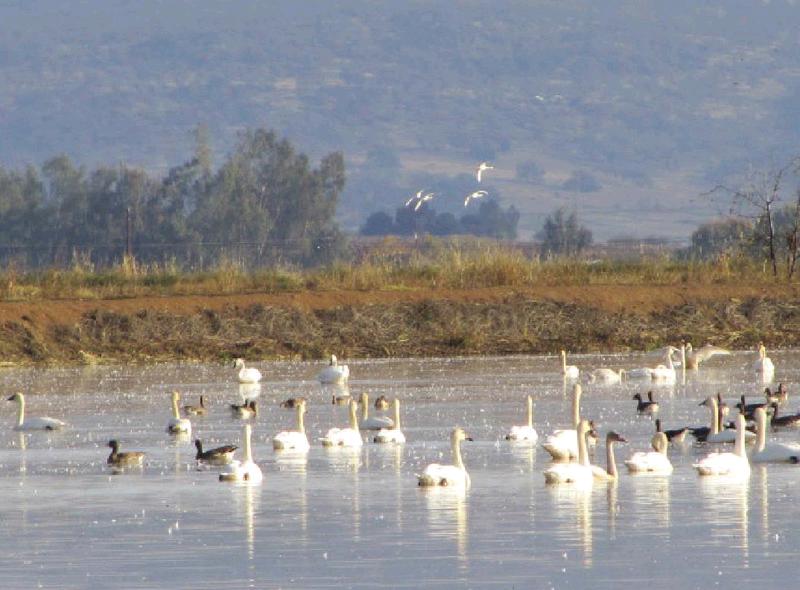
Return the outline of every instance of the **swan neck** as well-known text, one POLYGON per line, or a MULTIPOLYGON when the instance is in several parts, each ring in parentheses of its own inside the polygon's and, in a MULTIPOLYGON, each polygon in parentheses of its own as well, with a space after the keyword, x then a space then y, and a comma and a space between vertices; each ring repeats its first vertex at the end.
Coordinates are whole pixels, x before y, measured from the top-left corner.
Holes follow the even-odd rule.
MULTIPOLYGON (((352 400, 350 407, 350 428, 357 431, 359 429, 357 416, 356 409, 356 402, 352 400)), ((365 412, 366 415, 366 404, 364 404, 365 412)))
POLYGON ((739 456, 746 458, 745 445, 745 425, 744 418, 740 415, 737 419, 736 427, 737 427, 736 433, 735 446, 734 453, 739 456))
POLYGON ((720 419, 719 412, 719 408, 716 400, 712 396, 710 404, 710 410, 712 415, 710 424, 711 434, 715 435, 719 433, 720 419))
POLYGON ((533 428, 533 404, 531 396, 528 396, 527 401, 527 424, 528 428, 533 428))
POLYGON ((25 404, 24 397, 18 393, 17 398, 18 406, 17 425, 21 427, 24 421, 25 404))
MULTIPOLYGON (((759 411, 757 414, 756 424, 757 428, 757 452, 761 452, 765 449, 766 443, 766 430, 767 426, 766 421, 766 413, 759 411)), ((737 434, 738 437, 738 431, 737 434)))
POLYGON ((583 425, 579 424, 576 430, 577 435, 578 453, 578 463, 586 467, 589 467, 589 462, 586 437, 587 435, 587 428, 583 425))
POLYGON ((365 393, 361 395, 362 409, 362 420, 365 421, 369 418, 369 411, 368 407, 369 403, 368 397, 365 393))
POLYGON ((581 391, 580 386, 576 384, 573 393, 573 424, 575 429, 577 429, 581 419, 580 416, 580 403, 581 391))
POLYGON ((608 441, 606 447, 607 471, 610 476, 616 478, 617 476, 617 470, 613 448, 614 442, 608 441))
POLYGON ((454 436, 451 444, 452 446, 453 461, 455 466, 460 469, 464 469, 464 466, 461 454, 460 445, 460 441, 454 436))
POLYGON ((301 433, 305 433, 304 418, 305 408, 303 404, 299 404, 297 408, 297 431, 301 433))
POLYGON ((178 404, 178 399, 177 397, 173 397, 172 402, 173 419, 180 419, 179 409, 178 404))
POLYGON ((562 372, 566 374, 566 366, 567 368, 566 359, 566 354, 564 350, 561 351, 562 367, 562 372))
POLYGON ((395 399, 394 404, 394 428, 399 431, 401 427, 400 418, 400 404, 399 400, 395 399))

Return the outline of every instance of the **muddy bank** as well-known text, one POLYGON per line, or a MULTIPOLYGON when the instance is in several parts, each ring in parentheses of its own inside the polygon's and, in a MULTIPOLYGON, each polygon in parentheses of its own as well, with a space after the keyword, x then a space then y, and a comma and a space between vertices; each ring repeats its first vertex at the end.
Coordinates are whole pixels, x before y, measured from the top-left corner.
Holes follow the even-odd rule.
POLYGON ((541 295, 513 292, 428 294, 412 293, 382 297, 337 297, 320 304, 258 296, 209 298, 191 302, 159 299, 91 302, 41 302, 34 305, 0 305, 0 353, 3 363, 48 363, 141 362, 172 360, 218 360, 240 356, 252 359, 285 358, 321 358, 333 351, 343 358, 553 353, 563 347, 575 352, 645 350, 686 339, 699 344, 710 342, 736 349, 749 348, 762 339, 771 347, 800 347, 800 302, 790 293, 780 300, 746 290, 731 298, 730 293, 710 293, 706 298, 686 297, 686 289, 657 288, 658 298, 648 298, 646 292, 636 291, 593 297, 582 289, 580 297, 541 295), (633 296, 629 306, 619 299, 623 293, 633 296))

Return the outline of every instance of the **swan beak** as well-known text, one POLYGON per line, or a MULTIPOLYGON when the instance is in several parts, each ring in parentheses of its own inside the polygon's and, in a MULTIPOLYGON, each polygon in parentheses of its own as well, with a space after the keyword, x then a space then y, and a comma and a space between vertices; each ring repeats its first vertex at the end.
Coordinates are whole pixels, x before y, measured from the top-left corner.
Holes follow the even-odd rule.
POLYGON ((627 443, 628 441, 626 438, 620 435, 618 436, 618 440, 617 442, 623 443, 627 443))
POLYGON ((465 440, 468 441, 472 442, 475 440, 471 437, 465 437, 465 440))
POLYGON ((7 401, 14 401, 16 397, 16 394, 14 394, 7 398, 7 401))

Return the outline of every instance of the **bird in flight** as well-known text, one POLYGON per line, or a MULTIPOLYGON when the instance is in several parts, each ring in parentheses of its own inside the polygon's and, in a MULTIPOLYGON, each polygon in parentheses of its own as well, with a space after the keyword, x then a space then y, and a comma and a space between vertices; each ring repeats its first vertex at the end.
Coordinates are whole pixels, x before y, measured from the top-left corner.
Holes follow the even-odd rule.
POLYGON ((482 162, 476 169, 476 177, 478 182, 481 182, 482 173, 487 170, 495 169, 493 168, 495 167, 490 165, 486 162, 482 162))
POLYGON ((471 193, 472 194, 467 195, 464 201, 464 207, 467 207, 470 201, 470 200, 484 197, 489 193, 484 190, 479 190, 471 193))
POLYGON ((405 203, 405 207, 409 207, 415 200, 419 201, 422 197, 422 192, 423 194, 424 190, 419 190, 416 194, 411 196, 405 203))
POLYGON ((414 208, 414 211, 417 211, 421 207, 423 203, 430 200, 434 198, 435 194, 436 193, 430 192, 419 198, 414 208))

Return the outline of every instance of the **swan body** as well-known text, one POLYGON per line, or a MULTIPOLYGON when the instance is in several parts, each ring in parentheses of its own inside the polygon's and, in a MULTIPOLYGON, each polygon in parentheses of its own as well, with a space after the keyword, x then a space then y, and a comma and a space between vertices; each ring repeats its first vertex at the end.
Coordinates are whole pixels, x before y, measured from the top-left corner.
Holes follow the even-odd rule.
POLYGON ((296 413, 296 429, 291 431, 282 431, 275 435, 273 439, 273 448, 276 450, 291 450, 299 452, 308 452, 311 448, 304 427, 304 415, 306 411, 306 403, 303 399, 295 405, 296 413))
POLYGON ((533 404, 531 396, 527 396, 527 414, 526 412, 527 422, 525 425, 517 426, 512 426, 509 432, 506 436, 506 440, 517 441, 523 441, 535 444, 538 440, 538 434, 533 425, 533 404))
POLYGON ((134 451, 119 453, 119 442, 116 440, 110 440, 108 446, 112 449, 110 454, 107 459, 107 464, 108 464, 114 467, 133 467, 142 465, 145 456, 145 452, 134 451))
POLYGON ((711 453, 693 465, 700 476, 709 476, 750 477, 750 465, 745 450, 745 430, 746 422, 744 416, 740 414, 736 418, 736 431, 737 435, 734 452, 711 453))
POLYGON ((392 428, 383 428, 378 431, 373 440, 376 443, 389 443, 402 444, 406 442, 405 437, 401 429, 400 420, 400 401, 396 397, 393 403, 394 415, 394 424, 392 428))
POLYGON ((586 440, 586 437, 589 430, 589 423, 585 420, 581 420, 577 426, 576 433, 578 441, 578 462, 558 463, 552 465, 543 472, 546 484, 572 484, 580 486, 591 486, 594 480, 594 473, 589 463, 586 440))
POLYGON ((462 428, 455 428, 451 434, 451 447, 453 459, 453 465, 444 465, 436 463, 429 464, 424 470, 422 474, 418 476, 418 485, 422 487, 439 486, 457 487, 466 489, 470 486, 471 482, 462 460, 460 447, 460 443, 465 440, 471 441, 462 428))
POLYGON ((362 430, 378 430, 386 428, 392 428, 394 424, 393 420, 389 417, 383 416, 369 417, 369 400, 367 392, 362 392, 360 399, 362 410, 362 417, 359 424, 359 428, 362 430))
POLYGON ((251 400, 242 404, 231 404, 230 407, 234 416, 243 419, 248 419, 256 417, 258 412, 256 402, 255 400, 251 400))
POLYGON ((237 375, 239 383, 251 384, 261 382, 262 376, 259 370, 255 368, 245 366, 245 361, 241 358, 237 358, 234 364, 234 368, 239 370, 237 375))
MULTIPOLYGON (((711 421, 709 431, 703 440, 708 443, 726 443, 737 442, 739 435, 739 429, 728 429, 720 430, 720 414, 718 408, 717 396, 709 396, 705 401, 700 404, 708 407, 711 414, 711 421)), ((754 441, 756 437, 755 433, 748 431, 743 425, 741 436, 743 440, 754 441)))
POLYGON ((606 437, 606 455, 607 463, 605 469, 596 465, 591 465, 591 467, 594 479, 609 481, 614 481, 618 478, 618 474, 613 447, 615 443, 628 441, 623 436, 611 430, 606 437))
POLYGON ((762 408, 757 408, 754 413, 754 417, 756 425, 757 440, 756 447, 751 456, 750 460, 753 462, 785 462, 796 463, 800 462, 800 444, 780 443, 774 442, 766 443, 767 420, 766 411, 762 408))
POLYGON ((494 167, 490 165, 486 162, 481 162, 476 168, 476 176, 477 182, 481 182, 482 178, 482 174, 484 171, 494 169, 494 167))
POLYGON ((361 447, 363 443, 359 429, 359 425, 356 412, 357 403, 352 399, 349 406, 350 422, 350 428, 331 428, 320 441, 323 446, 330 447, 338 446, 341 447, 361 447))
POLYGON ((763 382, 769 382, 773 380, 775 367, 771 359, 766 356, 766 349, 762 342, 760 343, 758 348, 759 358, 754 362, 753 367, 756 374, 760 377, 763 382))
POLYGON ((244 457, 242 461, 233 460, 219 475, 219 481, 232 482, 261 483, 263 476, 261 469, 253 460, 251 446, 251 426, 248 422, 244 427, 243 439, 244 449, 244 457))
POLYGON ((233 454, 238 447, 233 445, 226 445, 218 447, 212 449, 204 450, 200 439, 195 439, 195 446, 197 450, 195 458, 198 461, 214 465, 225 465, 233 462, 233 454))
MULTIPOLYGON (((551 456, 554 461, 567 461, 578 457, 579 447, 579 437, 577 433, 577 425, 581 422, 580 413, 580 399, 582 392, 581 386, 576 383, 573 388, 572 422, 576 427, 572 429, 563 429, 554 431, 551 435, 547 436, 542 446, 551 456)), ((594 442, 593 436, 590 440, 594 442)))
POLYGON ((667 384, 671 384, 676 382, 677 376, 674 364, 673 365, 672 354, 678 350, 674 347, 667 345, 665 355, 665 364, 656 366, 655 368, 644 367, 630 370, 625 373, 628 378, 639 379, 648 379, 652 381, 667 384))
POLYGON ((653 451, 639 451, 634 453, 624 462, 627 468, 630 473, 645 473, 667 475, 673 472, 673 467, 667 455, 668 438, 666 434, 662 432, 657 432, 653 437, 651 444, 655 450, 653 451))
POLYGON ((190 434, 192 428, 190 420, 185 418, 180 417, 178 402, 179 404, 179 393, 175 390, 172 394, 172 410, 173 416, 168 423, 166 429, 170 434, 190 434))
POLYGON ((592 383, 598 382, 604 384, 617 384, 622 382, 626 375, 626 371, 623 368, 618 371, 608 368, 599 368, 590 372, 589 377, 589 382, 592 383))
POLYGON ((686 369, 697 370, 701 363, 717 355, 732 355, 729 350, 708 344, 696 350, 694 350, 691 343, 686 343, 684 347, 686 363, 686 369))
POLYGON ((50 431, 59 430, 65 427, 66 423, 57 419, 49 417, 30 417, 25 420, 25 401, 23 393, 16 393, 7 398, 7 401, 16 401, 18 405, 17 422, 13 429, 17 431, 44 430, 50 431))
POLYGON ((329 365, 326 367, 318 374, 317 378, 322 384, 339 383, 345 383, 349 378, 349 367, 346 365, 339 365, 336 355, 331 355, 329 365))
POLYGON ((204 404, 204 396, 201 395, 199 398, 199 405, 187 405, 183 406, 183 410, 185 415, 206 415, 207 411, 204 404))
POLYGON ((562 367, 562 373, 565 378, 571 380, 578 380, 580 372, 577 366, 571 365, 567 365, 566 358, 566 351, 561 349, 562 367))

